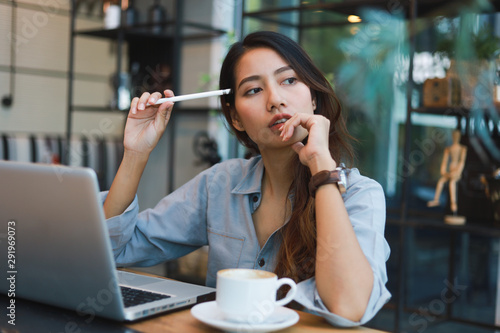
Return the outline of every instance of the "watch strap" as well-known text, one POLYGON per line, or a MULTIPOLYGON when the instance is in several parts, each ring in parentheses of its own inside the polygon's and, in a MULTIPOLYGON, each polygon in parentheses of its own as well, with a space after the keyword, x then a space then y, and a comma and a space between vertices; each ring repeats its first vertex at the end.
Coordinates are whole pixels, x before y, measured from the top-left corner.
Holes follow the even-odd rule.
POLYGON ((328 184, 337 184, 341 179, 340 175, 340 171, 336 169, 331 171, 327 170, 320 171, 311 177, 309 184, 309 191, 310 195, 314 198, 317 190, 320 186, 328 184))

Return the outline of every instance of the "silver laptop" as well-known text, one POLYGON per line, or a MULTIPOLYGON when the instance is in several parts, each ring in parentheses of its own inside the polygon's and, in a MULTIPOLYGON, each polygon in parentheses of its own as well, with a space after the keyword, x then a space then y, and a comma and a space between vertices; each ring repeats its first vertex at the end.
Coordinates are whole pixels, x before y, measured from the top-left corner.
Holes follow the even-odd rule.
POLYGON ((116 320, 133 320, 215 299, 215 289, 197 285, 152 277, 116 270, 99 194, 96 174, 92 169, 30 163, 0 161, 0 271, 8 277, 0 279, 0 292, 6 294, 12 303, 18 297, 73 310, 85 319, 100 316, 116 320))

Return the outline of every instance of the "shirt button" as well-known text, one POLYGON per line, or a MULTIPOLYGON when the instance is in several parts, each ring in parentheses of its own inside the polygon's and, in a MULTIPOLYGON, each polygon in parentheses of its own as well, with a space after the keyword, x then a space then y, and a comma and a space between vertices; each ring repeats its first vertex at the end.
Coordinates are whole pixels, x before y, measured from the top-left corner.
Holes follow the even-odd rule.
POLYGON ((253 200, 252 198, 253 202, 255 202, 255 204, 258 200, 258 196, 253 196, 253 200))
POLYGON ((263 267, 265 264, 265 260, 262 258, 261 258, 258 263, 260 267, 263 267))

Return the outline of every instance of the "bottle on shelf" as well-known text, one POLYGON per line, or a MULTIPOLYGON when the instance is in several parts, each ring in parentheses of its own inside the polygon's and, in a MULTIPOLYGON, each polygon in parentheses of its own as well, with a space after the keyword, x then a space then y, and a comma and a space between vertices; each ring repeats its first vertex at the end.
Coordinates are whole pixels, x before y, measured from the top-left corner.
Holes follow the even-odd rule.
POLYGON ((121 13, 121 9, 118 1, 114 0, 110 1, 104 2, 103 6, 103 10, 105 13, 104 21, 104 25, 106 29, 115 29, 119 27, 121 18, 120 19, 121 13))
POLYGON ((112 98, 110 102, 110 106, 112 110, 120 110, 125 111, 130 107, 131 97, 131 83, 130 74, 125 72, 115 73, 111 76, 112 98))
POLYGON ((151 31, 156 34, 158 34, 162 33, 164 29, 163 24, 166 21, 167 15, 165 8, 161 6, 160 1, 161 0, 155 0, 153 5, 149 8, 148 17, 148 21, 151 25, 151 31))
POLYGON ((137 24, 139 20, 139 13, 137 9, 134 5, 134 0, 129 0, 128 5, 128 6, 124 11, 122 15, 122 25, 126 27, 131 27, 137 24))

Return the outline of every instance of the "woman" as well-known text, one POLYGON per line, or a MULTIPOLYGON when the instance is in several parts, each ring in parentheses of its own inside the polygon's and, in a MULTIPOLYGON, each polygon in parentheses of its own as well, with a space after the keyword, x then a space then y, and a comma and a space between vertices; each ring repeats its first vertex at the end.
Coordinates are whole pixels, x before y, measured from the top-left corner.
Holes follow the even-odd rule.
MULTIPOLYGON (((383 236, 385 220, 385 203, 382 189, 376 182, 360 175, 356 169, 347 170, 347 191, 341 195, 341 186, 326 171, 336 170, 344 158, 352 156, 340 106, 330 85, 299 45, 287 37, 271 32, 255 32, 231 47, 222 66, 220 80, 221 89, 231 88, 233 94, 221 97, 222 108, 229 125, 242 143, 258 155, 248 160, 234 159, 215 165, 160 201, 156 207, 139 214, 135 194, 149 155, 164 131, 174 104, 167 101, 158 107, 152 106, 161 97, 160 93, 146 94, 133 99, 124 134, 124 158, 104 204, 117 265, 151 265, 182 256, 204 245, 209 245, 207 285, 215 286, 216 272, 221 269, 233 267, 273 270, 280 276, 288 276, 300 284, 295 300, 309 311, 322 315, 332 324, 340 326, 353 326, 368 322, 391 296, 384 285, 387 280, 385 265, 390 250, 383 236)), ((172 91, 165 91, 165 96, 173 96, 172 91)))

